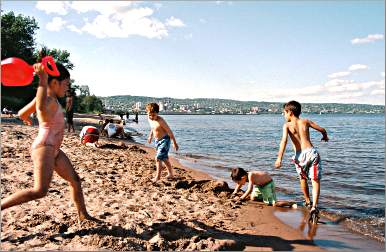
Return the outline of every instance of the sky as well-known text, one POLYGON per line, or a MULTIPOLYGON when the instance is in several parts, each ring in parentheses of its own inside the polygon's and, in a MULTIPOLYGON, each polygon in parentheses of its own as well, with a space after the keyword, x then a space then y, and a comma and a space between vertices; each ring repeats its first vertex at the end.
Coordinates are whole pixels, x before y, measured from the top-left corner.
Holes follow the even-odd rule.
POLYGON ((37 47, 45 46, 69 51, 71 61, 75 66, 70 75, 77 85, 88 85, 92 94, 99 96, 123 95, 184 98, 218 98, 248 101, 260 101, 283 102, 294 99, 304 103, 344 103, 385 104, 385 11, 384 1, 345 1, 147 1, 134 2, 122 1, 2 1, 1 10, 35 18, 40 28, 35 34, 37 47))

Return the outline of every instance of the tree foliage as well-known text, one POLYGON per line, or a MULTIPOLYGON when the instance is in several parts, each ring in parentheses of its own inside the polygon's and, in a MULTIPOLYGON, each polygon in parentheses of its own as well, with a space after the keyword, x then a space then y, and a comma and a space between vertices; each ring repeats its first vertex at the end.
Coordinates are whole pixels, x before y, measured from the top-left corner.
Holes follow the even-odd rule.
POLYGON ((36 50, 34 54, 37 59, 37 62, 40 62, 43 57, 48 55, 52 56, 55 60, 55 61, 60 63, 65 67, 70 70, 72 70, 74 67, 73 63, 70 60, 70 54, 67 50, 55 49, 49 49, 49 48, 45 46, 41 46, 43 47, 39 50, 36 50))
MULTIPOLYGON (((37 29, 39 29, 38 25, 33 17, 27 17, 20 15, 16 16, 12 11, 1 15, 1 58, 4 59, 10 57, 17 57, 22 59, 31 65, 37 62, 40 62, 42 57, 49 55, 53 57, 55 61, 64 65, 67 69, 72 70, 75 66, 70 60, 70 54, 67 50, 55 49, 51 49, 44 45, 39 50, 35 46, 35 41, 34 36, 37 29)), ((1 99, 2 105, 14 110, 18 110, 24 106, 35 97, 38 84, 38 77, 35 78, 31 85, 20 87, 16 87, 2 86, 1 91, 1 99)), ((74 98, 74 111, 85 112, 103 112, 103 104, 101 100, 95 96, 90 94, 89 86, 83 85, 74 85, 74 80, 71 80, 72 90, 80 90, 80 96, 74 98)), ((62 105, 65 103, 65 98, 59 99, 62 105)))
POLYGON ((79 98, 80 100, 79 105, 79 109, 78 107, 79 112, 83 112, 85 113, 89 112, 94 113, 102 113, 103 111, 103 104, 101 100, 94 95, 90 95, 88 96, 80 96, 79 98))
POLYGON ((37 23, 33 17, 25 17, 21 15, 15 16, 13 12, 9 12, 1 15, 1 60, 10 57, 17 57, 21 58, 31 65, 37 60, 34 58, 35 38, 34 40, 35 31, 39 28, 37 23))
MULTIPOLYGON (((34 55, 35 40, 34 39, 35 31, 39 28, 34 18, 29 17, 25 17, 21 15, 15 16, 13 12, 9 12, 1 15, 1 60, 10 57, 17 57, 22 59, 31 64, 37 61, 34 55)), ((1 94, 2 106, 6 106, 14 110, 20 109, 34 97, 36 90, 33 84, 28 86, 20 87, 14 87, 2 86, 1 94)))

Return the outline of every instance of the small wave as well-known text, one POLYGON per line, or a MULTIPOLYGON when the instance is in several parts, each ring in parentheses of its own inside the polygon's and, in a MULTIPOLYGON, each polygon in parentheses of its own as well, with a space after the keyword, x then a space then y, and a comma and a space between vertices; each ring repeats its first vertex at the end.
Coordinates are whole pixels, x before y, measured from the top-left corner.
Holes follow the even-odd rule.
MULTIPOLYGON (((331 224, 342 224, 350 230, 355 233, 361 234, 370 238, 384 243, 385 241, 384 236, 385 238, 385 228, 384 215, 381 217, 369 216, 361 217, 344 214, 344 212, 340 211, 329 211, 331 210, 321 208, 320 214, 327 219, 331 220, 331 224)), ((370 211, 374 213, 375 212, 384 214, 384 209, 371 209, 370 211)))
POLYGON ((232 167, 230 167, 223 165, 210 165, 210 167, 221 170, 228 171, 230 172, 232 169, 232 167))
POLYGON ((214 160, 218 160, 217 158, 209 156, 197 154, 187 153, 183 153, 185 154, 179 154, 179 156, 187 158, 195 159, 199 159, 214 160))
POLYGON ((345 225, 350 229, 355 232, 359 233, 374 239, 384 243, 385 241, 385 227, 384 218, 375 217, 371 216, 371 217, 362 218, 352 217, 346 219, 343 223, 345 225))

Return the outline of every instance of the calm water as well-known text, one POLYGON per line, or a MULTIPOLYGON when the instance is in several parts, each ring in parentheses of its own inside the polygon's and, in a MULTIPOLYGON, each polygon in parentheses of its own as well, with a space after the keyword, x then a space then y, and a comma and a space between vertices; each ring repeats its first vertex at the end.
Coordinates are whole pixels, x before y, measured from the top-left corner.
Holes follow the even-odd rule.
MULTIPOLYGON (((321 142, 321 134, 316 131, 311 131, 311 140, 320 152, 323 168, 320 204, 324 216, 331 217, 347 217, 343 222, 351 229, 364 234, 384 240, 385 190, 384 182, 385 136, 385 115, 327 115, 304 115, 327 129, 330 139, 329 143, 321 142)), ((198 116, 186 115, 165 115, 164 117, 173 131, 180 146, 179 154, 172 152, 183 164, 203 170, 213 176, 228 181, 231 187, 235 186, 229 179, 231 168, 237 166, 249 170, 262 170, 267 171, 274 177, 278 191, 278 198, 295 200, 301 203, 303 199, 294 166, 289 162, 293 153, 291 144, 289 139, 281 170, 274 168, 282 132, 283 117, 279 115, 237 115, 233 116, 203 115, 198 116)), ((145 144, 149 128, 146 116, 140 116, 140 124, 130 124, 146 135, 135 140, 145 144)))

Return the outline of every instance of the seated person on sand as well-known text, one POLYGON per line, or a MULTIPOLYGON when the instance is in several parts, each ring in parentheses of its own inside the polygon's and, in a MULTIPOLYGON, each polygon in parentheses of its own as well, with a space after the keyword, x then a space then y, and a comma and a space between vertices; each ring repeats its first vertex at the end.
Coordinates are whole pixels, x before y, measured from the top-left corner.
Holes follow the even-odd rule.
POLYGON ((99 131, 96 127, 92 126, 84 126, 79 134, 81 143, 83 145, 94 147, 99 147, 98 141, 99 139, 99 131))
POLYGON ((237 184, 232 196, 235 196, 237 193, 246 182, 249 182, 247 190, 240 198, 240 200, 245 200, 250 194, 250 200, 254 200, 255 198, 258 200, 262 200, 266 205, 270 205, 280 207, 287 207, 285 206, 296 208, 297 206, 295 202, 285 201, 277 201, 274 182, 270 175, 266 172, 262 171, 255 171, 247 172, 241 168, 233 168, 231 174, 232 181, 233 181, 237 184))
POLYGON ((107 132, 107 136, 110 138, 115 138, 113 137, 120 138, 124 138, 124 130, 122 125, 114 123, 112 119, 106 119, 104 124, 102 125, 101 130, 103 134, 106 134, 107 132))
POLYGON ((9 114, 9 117, 13 117, 13 112, 10 110, 6 108, 8 107, 4 107, 2 111, 3 114, 8 116, 9 114))

